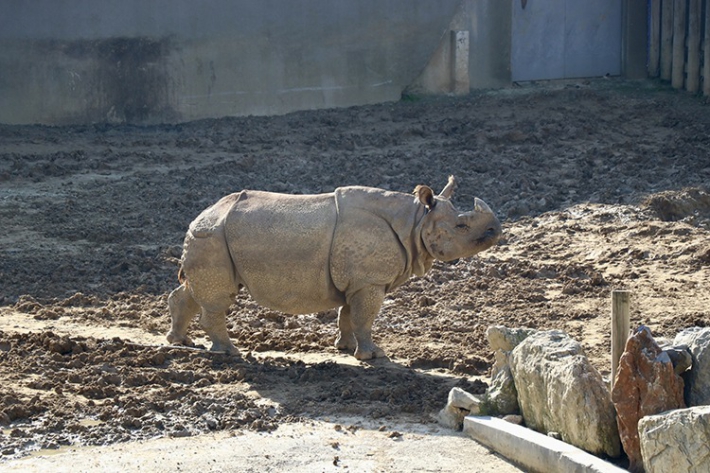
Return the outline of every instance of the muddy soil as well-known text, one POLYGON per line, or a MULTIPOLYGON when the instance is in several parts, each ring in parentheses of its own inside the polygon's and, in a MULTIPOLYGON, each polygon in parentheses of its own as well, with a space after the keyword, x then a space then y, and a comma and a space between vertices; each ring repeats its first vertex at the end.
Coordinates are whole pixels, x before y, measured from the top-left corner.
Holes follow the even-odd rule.
MULTIPOLYGON (((300 112, 283 116, 231 118, 149 127, 96 125, 75 127, 0 126, 0 380, 0 461, 9 461, 40 449, 56 449, 68 445, 103 445, 160 437, 185 437, 207 432, 271 432, 286 424, 305 424, 334 415, 348 415, 384 425, 403 418, 428 425, 453 386, 480 393, 493 359, 485 339, 485 328, 495 324, 565 330, 580 341, 599 370, 608 376, 610 292, 614 289, 632 290, 632 326, 646 324, 658 337, 673 337, 681 328, 710 324, 710 110, 704 100, 651 83, 602 80, 534 85, 458 98, 422 99, 343 109, 300 112), (374 329, 375 339, 391 358, 362 364, 334 349, 336 311, 293 317, 258 306, 246 293, 239 295, 228 319, 230 333, 242 357, 167 345, 167 295, 175 286, 182 241, 189 222, 221 196, 244 188, 293 193, 328 192, 341 185, 359 184, 406 192, 423 183, 440 190, 450 173, 460 178, 454 204, 470 210, 475 195, 485 200, 504 222, 504 238, 494 249, 455 264, 438 263, 427 276, 414 279, 388 296, 374 329)), ((210 346, 196 323, 191 330, 199 344, 210 346)))

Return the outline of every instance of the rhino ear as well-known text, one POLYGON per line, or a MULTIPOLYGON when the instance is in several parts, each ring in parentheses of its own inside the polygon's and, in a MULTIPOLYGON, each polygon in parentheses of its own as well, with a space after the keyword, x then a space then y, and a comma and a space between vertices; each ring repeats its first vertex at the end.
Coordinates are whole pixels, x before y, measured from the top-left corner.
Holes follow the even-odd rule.
POLYGON ((457 184, 455 176, 451 175, 448 179, 448 182, 444 189, 441 191, 440 196, 441 197, 448 199, 450 199, 457 185, 457 184))
POLYGON ((433 209, 436 204, 434 197, 434 193, 430 187, 423 185, 419 185, 415 188, 414 193, 418 201, 422 204, 429 210, 433 209))

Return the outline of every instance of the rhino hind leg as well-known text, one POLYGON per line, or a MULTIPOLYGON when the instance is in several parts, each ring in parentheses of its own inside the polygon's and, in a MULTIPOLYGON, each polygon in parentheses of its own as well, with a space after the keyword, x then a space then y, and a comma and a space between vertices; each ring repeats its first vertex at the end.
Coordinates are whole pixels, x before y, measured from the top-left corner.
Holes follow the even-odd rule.
POLYGON ((187 335, 188 328, 192 320, 200 310, 200 308, 185 285, 183 284, 170 293, 168 299, 168 303, 171 320, 171 329, 167 336, 168 342, 172 344, 179 344, 189 346, 194 346, 193 342, 187 335))
POLYGON ((226 326, 226 312, 231 304, 227 303, 226 306, 218 307, 203 307, 199 322, 201 326, 207 334, 212 342, 211 351, 223 351, 229 354, 235 355, 239 354, 238 350, 231 341, 226 326))
POLYGON ((344 305, 339 309, 338 318, 338 334, 335 343, 335 347, 340 350, 345 350, 353 353, 357 347, 357 342, 354 335, 350 312, 350 305, 344 305))
MULTIPOLYGON (((235 278, 234 269, 228 249, 222 234, 217 234, 196 238, 186 238, 183 253, 182 269, 185 282, 184 299, 190 299, 190 311, 197 307, 196 313, 201 311, 199 323, 212 342, 211 351, 225 351, 230 354, 238 354, 238 350, 234 346, 229 337, 226 325, 226 313, 234 301, 234 297, 239 289, 239 285, 235 278)), ((178 331, 177 335, 185 335, 178 331)), ((190 325, 188 320, 185 325, 190 325)))
POLYGON ((352 327, 352 331, 357 343, 357 347, 354 354, 357 359, 362 360, 386 356, 385 352, 372 342, 372 327, 374 320, 380 309, 384 300, 385 293, 383 287, 372 286, 360 290, 350 296, 348 302, 350 306, 350 319, 352 327))

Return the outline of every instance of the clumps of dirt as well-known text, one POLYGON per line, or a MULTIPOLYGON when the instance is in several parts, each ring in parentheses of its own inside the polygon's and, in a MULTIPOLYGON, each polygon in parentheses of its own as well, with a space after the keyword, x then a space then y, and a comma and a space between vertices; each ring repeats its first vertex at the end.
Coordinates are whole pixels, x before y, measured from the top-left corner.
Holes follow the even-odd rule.
MULTIPOLYGON (((564 330, 581 342, 597 369, 609 373, 609 293, 618 287, 633 291, 631 323, 648 325, 659 336, 673 337, 682 328, 709 323, 710 221, 707 184, 710 180, 710 139, 707 103, 657 84, 604 80, 573 88, 535 86, 450 98, 294 113, 276 117, 240 117, 152 127, 94 126, 72 127, 0 127, 0 219, 5 230, 0 236, 0 315, 15 318, 0 336, 1 443, 10 457, 35 448, 75 443, 103 444, 158 435, 185 435, 217 429, 271 429, 275 423, 344 412, 367 417, 426 414, 441 407, 453 383, 475 393, 481 386, 468 384, 471 375, 485 374, 493 361, 484 333, 490 325, 564 330), (169 328, 166 295, 175 288, 182 241, 191 220, 222 196, 246 188, 298 194, 328 192, 343 185, 365 185, 409 193, 419 183, 441 189, 450 173, 461 181, 453 200, 460 210, 469 210, 475 197, 483 198, 502 220, 505 234, 499 245, 475 257, 452 264, 437 263, 427 276, 413 279, 388 296, 372 330, 375 340, 394 360, 354 366, 291 361, 291 357, 335 358, 336 311, 291 317, 259 306, 243 291, 228 315, 229 332, 244 358, 142 343, 162 343, 169 328)), ((195 322, 190 330, 197 340, 204 335, 195 322)))
POLYGON ((1 435, 4 456, 14 457, 32 450, 57 448, 62 445, 80 444, 97 445, 162 436, 189 436, 204 432, 245 428, 262 431, 272 431, 281 423, 301 420, 303 415, 355 413, 373 418, 389 417, 404 413, 415 414, 426 422, 453 385, 481 393, 487 386, 481 382, 472 383, 463 378, 445 380, 395 366, 356 367, 329 362, 310 364, 283 358, 256 359, 249 354, 244 358, 186 348, 141 346, 119 338, 107 339, 61 336, 49 331, 42 333, 16 334, 0 332, 0 374, 7 383, 17 387, 0 389, 0 424, 10 429, 1 435), (273 401, 266 401, 257 393, 269 394, 273 401))
POLYGON ((58 320, 64 317, 70 318, 74 322, 82 322, 110 328, 117 324, 123 327, 140 328, 148 332, 165 332, 167 295, 155 296, 144 294, 139 291, 133 293, 119 292, 106 299, 102 299, 92 295, 88 295, 78 292, 67 298, 53 298, 45 301, 36 299, 29 295, 20 296, 17 301, 12 307, 15 311, 30 315, 36 320, 58 320))
POLYGON ((649 208, 655 215, 659 219, 665 221, 677 221, 689 218, 693 220, 698 219, 710 219, 710 190, 698 187, 684 189, 680 191, 666 191, 654 194, 645 199, 642 205, 649 208))

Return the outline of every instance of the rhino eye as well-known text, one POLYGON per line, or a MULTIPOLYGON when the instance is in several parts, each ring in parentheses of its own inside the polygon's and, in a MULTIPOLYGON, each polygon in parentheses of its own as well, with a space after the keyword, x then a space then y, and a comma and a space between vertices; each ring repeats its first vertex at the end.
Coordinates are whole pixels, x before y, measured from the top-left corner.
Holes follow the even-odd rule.
POLYGON ((456 225, 456 228, 460 230, 465 230, 469 229, 469 226, 464 223, 461 223, 456 225))

